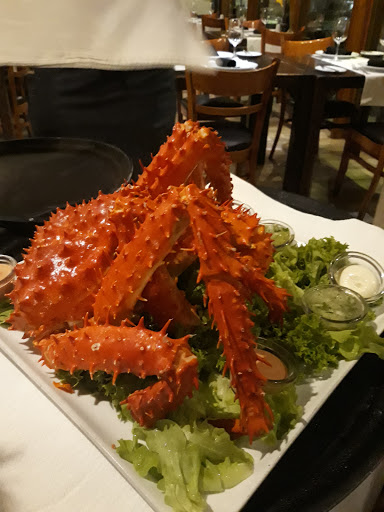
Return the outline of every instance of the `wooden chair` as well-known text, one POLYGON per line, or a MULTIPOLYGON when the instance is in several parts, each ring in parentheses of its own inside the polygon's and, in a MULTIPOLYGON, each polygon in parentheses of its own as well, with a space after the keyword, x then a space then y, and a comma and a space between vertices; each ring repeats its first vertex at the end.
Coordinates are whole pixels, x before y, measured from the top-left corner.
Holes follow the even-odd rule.
POLYGON ((327 47, 333 45, 333 37, 327 37, 327 38, 311 40, 301 41, 287 40, 283 41, 282 46, 282 51, 283 55, 288 56, 296 57, 301 56, 312 54, 319 50, 326 50, 327 47))
POLYGON ((206 28, 215 29, 217 29, 213 31, 222 33, 227 30, 226 21, 224 18, 219 18, 215 17, 212 15, 203 15, 201 16, 202 24, 202 28, 203 34, 207 34, 206 28))
POLYGON ((204 43, 209 45, 213 47, 216 51, 228 51, 229 49, 229 42, 227 38, 228 37, 219 37, 221 38, 211 39, 207 39, 204 43))
POLYGON ((287 41, 297 41, 302 39, 303 33, 306 27, 302 27, 298 32, 279 32, 265 28, 265 29, 261 31, 262 36, 261 45, 261 52, 265 54, 265 48, 267 44, 281 47, 287 41))
MULTIPOLYGON (((282 41, 282 51, 283 55, 291 57, 299 57, 312 54, 319 50, 326 50, 327 47, 333 45, 333 41, 332 37, 328 37, 320 39, 303 41, 291 40, 282 41)), ((324 109, 324 119, 345 118, 352 119, 356 114, 356 107, 351 102, 336 100, 330 100, 326 102, 324 109)), ((278 126, 270 154, 268 159, 272 160, 285 120, 285 115, 288 99, 288 95, 287 91, 282 91, 281 98, 281 103, 278 126)), ((335 126, 330 122, 326 122, 323 126, 330 129, 335 126)), ((345 125, 336 125, 340 127, 350 126, 350 122, 345 125)))
POLYGON ((342 183, 346 173, 350 159, 354 160, 374 174, 368 190, 364 196, 358 212, 358 219, 362 220, 366 212, 370 201, 376 189, 380 179, 384 174, 384 123, 369 123, 358 128, 354 128, 350 130, 347 136, 333 192, 335 198, 340 191, 342 183), (360 156, 360 151, 376 159, 378 164, 374 167, 360 156))
MULTIPOLYGON (((176 84, 177 106, 177 118, 178 122, 183 122, 186 120, 187 108, 187 102, 183 95, 184 91, 186 91, 186 87, 185 76, 176 76, 176 84)), ((213 48, 216 51, 229 51, 229 40, 225 37, 214 39, 208 39, 203 42, 213 48)))
POLYGON ((227 147, 233 162, 237 164, 246 163, 248 167, 248 172, 251 182, 256 182, 256 170, 259 141, 267 108, 273 88, 273 84, 279 63, 279 59, 274 59, 270 65, 264 68, 250 71, 219 71, 215 74, 211 73, 206 74, 196 71, 187 71, 186 76, 188 96, 188 117, 194 120, 202 117, 206 120, 201 123, 205 125, 210 126, 217 130, 227 147), (201 104, 196 100, 200 92, 222 98, 241 98, 240 105, 201 104))
POLYGON ((17 67, 9 66, 7 72, 9 102, 13 119, 14 133, 15 137, 19 139, 23 138, 26 130, 29 136, 32 136, 32 131, 28 116, 28 104, 26 88, 26 77, 30 72, 29 68, 23 67, 17 67))
POLYGON ((264 29, 265 31, 265 26, 263 22, 259 19, 255 20, 246 20, 243 22, 243 26, 248 29, 255 30, 259 31, 261 33, 264 29))
POLYGON ((15 137, 13 121, 13 117, 9 101, 8 86, 8 70, 6 66, 2 66, 0 69, 0 134, 6 141, 15 137))

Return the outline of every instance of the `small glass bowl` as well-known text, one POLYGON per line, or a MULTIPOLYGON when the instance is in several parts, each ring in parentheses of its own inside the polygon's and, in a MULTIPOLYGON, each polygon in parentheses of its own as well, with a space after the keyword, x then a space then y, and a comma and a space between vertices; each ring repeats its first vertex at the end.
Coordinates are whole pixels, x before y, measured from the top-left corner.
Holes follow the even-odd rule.
POLYGON ((281 221, 272 219, 269 219, 260 221, 260 225, 264 225, 266 233, 271 233, 272 235, 271 239, 274 246, 276 250, 279 250, 294 243, 295 234, 291 226, 281 221))
MULTIPOLYGON (((330 265, 328 273, 331 284, 337 284, 349 288, 358 293, 360 293, 367 303, 373 304, 383 296, 384 292, 384 270, 378 262, 369 256, 360 252, 346 251, 336 256, 330 265), (345 270, 352 265, 357 265, 363 268, 364 273, 361 279, 372 279, 372 286, 374 290, 363 289, 359 283, 355 281, 353 276, 346 274, 345 270)), ((352 268, 351 272, 355 273, 352 268)))
MULTIPOLYGON (((279 359, 285 368, 285 374, 284 378, 274 379, 268 378, 268 374, 266 374, 267 380, 264 385, 264 390, 268 393, 277 393, 281 391, 296 380, 298 372, 298 364, 294 356, 283 346, 277 342, 269 339, 259 338, 257 341, 257 345, 256 352, 263 356, 265 352, 269 352, 273 356, 279 359)), ((257 363, 259 371, 263 374, 262 367, 270 369, 269 367, 262 363, 257 363)))
POLYGON ((252 207, 247 204, 237 200, 233 200, 232 203, 233 210, 238 208, 241 207, 241 209, 245 211, 250 215, 254 215, 255 213, 254 209, 252 207))
MULTIPOLYGON (((0 255, 0 269, 3 269, 3 265, 10 267, 9 273, 4 276, 0 281, 0 300, 8 293, 12 290, 15 277, 15 268, 17 263, 15 259, 10 256, 6 255, 0 255)), ((0 276, 3 274, 0 272, 0 276)))
POLYGON ((325 328, 329 330, 340 330, 351 329, 366 316, 368 309, 365 300, 357 293, 352 290, 338 285, 320 285, 315 287, 309 288, 304 292, 303 299, 303 304, 304 308, 307 313, 313 313, 319 316, 325 328))

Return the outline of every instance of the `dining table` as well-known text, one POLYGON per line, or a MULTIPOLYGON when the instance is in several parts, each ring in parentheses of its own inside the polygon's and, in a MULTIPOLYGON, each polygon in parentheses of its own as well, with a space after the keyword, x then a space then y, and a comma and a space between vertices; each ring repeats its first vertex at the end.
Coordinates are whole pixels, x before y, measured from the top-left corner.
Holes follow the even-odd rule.
MULTIPOLYGON (((119 471, 108 452, 111 444, 108 423, 115 417, 108 402, 80 394, 68 395, 52 386, 52 375, 38 363, 27 342, 19 339, 18 334, 0 329, 0 411, 0 512, 63 512, 69 510, 100 512, 106 509, 144 512, 169 510, 160 501, 154 506, 150 498, 150 482, 143 481, 137 487, 128 477, 127 467, 119 471), (107 438, 100 440, 100 428, 107 438)), ((277 448, 277 464, 268 465, 268 452, 264 453, 259 463, 267 474, 255 493, 256 483, 243 482, 245 487, 236 492, 213 496, 212 510, 233 510, 273 512, 324 512, 329 510, 357 487, 371 473, 380 466, 384 456, 384 438, 381 434, 384 424, 384 362, 375 355, 367 354, 356 365, 350 364, 340 374, 331 372, 315 383, 299 385, 299 395, 305 410, 306 420, 299 425, 300 437, 291 439, 289 450, 285 442, 277 448)), ((297 240, 305 241, 313 236, 322 237, 332 234, 339 240, 349 242, 352 249, 369 251, 384 264, 379 248, 384 236, 380 229, 355 219, 338 217, 332 209, 329 213, 330 220, 324 217, 329 212, 316 210, 316 203, 299 201, 295 210, 295 196, 289 193, 283 202, 277 201, 234 175, 234 198, 248 204, 265 218, 282 218, 293 226, 297 240)), ((4 232, 0 231, 0 251, 18 258, 30 235, 4 232)), ((384 314, 381 310, 380 330, 384 329, 384 314)), ((117 421, 119 432, 124 433, 124 424, 117 421)))
MULTIPOLYGON (((323 120, 324 105, 331 92, 337 91, 341 89, 354 89, 363 90, 366 76, 351 69, 346 69, 341 73, 329 73, 316 70, 319 61, 310 55, 295 57, 289 57, 277 52, 267 52, 256 56, 247 56, 243 58, 258 64, 258 69, 269 65, 275 57, 280 61, 274 84, 277 88, 287 89, 294 100, 290 139, 287 153, 283 185, 283 190, 294 193, 309 196, 314 165, 316 159, 319 135, 323 120)), ((265 158, 269 120, 272 105, 271 101, 261 136, 259 151, 258 163, 263 165, 265 158)), ((182 81, 184 76, 184 68, 177 68, 176 75, 177 80, 182 81)))
MULTIPOLYGON (((319 135, 323 120, 324 105, 330 94, 341 89, 363 89, 365 77, 353 70, 345 70, 341 73, 330 73, 317 70, 319 61, 310 55, 295 57, 284 56, 280 53, 266 53, 257 57, 246 57, 250 60, 257 62, 259 68, 266 66, 275 58, 281 59, 275 81, 276 87, 287 89, 294 100, 290 139, 287 153, 283 185, 283 190, 309 196, 311 186, 314 164, 316 159, 319 135)), ((264 160, 268 129, 269 116, 267 116, 260 146, 259 164, 264 160)))

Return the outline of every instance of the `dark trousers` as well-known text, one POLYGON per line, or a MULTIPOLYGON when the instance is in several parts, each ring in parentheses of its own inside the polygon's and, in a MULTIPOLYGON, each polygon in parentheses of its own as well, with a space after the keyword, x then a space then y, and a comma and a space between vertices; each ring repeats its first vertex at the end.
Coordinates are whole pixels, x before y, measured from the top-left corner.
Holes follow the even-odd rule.
POLYGON ((135 168, 135 179, 140 171, 140 161, 147 166, 151 159, 151 154, 155 154, 171 132, 175 120, 176 98, 174 72, 168 69, 159 69, 136 71, 109 71, 89 69, 74 69, 38 68, 31 77, 29 85, 29 112, 34 136, 75 137, 91 139, 105 142, 117 146, 132 158, 135 168))

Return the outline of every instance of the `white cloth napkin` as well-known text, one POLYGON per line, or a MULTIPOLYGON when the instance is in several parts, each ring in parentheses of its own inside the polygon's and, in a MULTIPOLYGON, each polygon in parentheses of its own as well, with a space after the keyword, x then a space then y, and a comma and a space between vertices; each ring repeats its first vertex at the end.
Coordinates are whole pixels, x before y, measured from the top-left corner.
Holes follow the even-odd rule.
POLYGON ((187 21, 188 14, 184 9, 180 0, 22 0, 5 0, 0 3, 0 65, 19 65, 94 68, 105 69, 123 69, 159 67, 170 67, 177 64, 184 64, 190 67, 200 67, 207 63, 207 48, 202 44, 198 33, 187 21))

